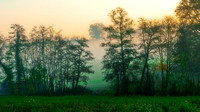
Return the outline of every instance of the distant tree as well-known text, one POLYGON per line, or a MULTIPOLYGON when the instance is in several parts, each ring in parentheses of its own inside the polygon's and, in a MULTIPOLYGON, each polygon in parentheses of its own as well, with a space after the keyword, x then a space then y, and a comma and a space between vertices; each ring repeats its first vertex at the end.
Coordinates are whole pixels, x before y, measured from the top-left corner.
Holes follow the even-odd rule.
POLYGON ((105 26, 101 23, 93 23, 95 24, 91 24, 89 30, 90 37, 93 39, 102 39, 103 38, 105 34, 103 29, 104 27, 105 26))
POLYGON ((129 93, 128 89, 129 87, 129 77, 127 71, 130 67, 130 64, 134 57, 135 53, 135 50, 132 41, 133 36, 131 35, 134 33, 133 26, 133 20, 127 17, 127 12, 123 9, 119 7, 109 13, 109 15, 113 24, 109 26, 104 28, 107 34, 107 37, 105 37, 105 42, 101 46, 106 48, 106 53, 103 60, 104 67, 102 68, 106 71, 108 71, 105 75, 106 75, 105 78, 111 80, 111 81, 115 79, 117 83, 116 84, 117 88, 116 90, 116 94, 119 95, 119 85, 121 88, 121 93, 125 95, 128 95, 129 93), (110 70, 110 73, 107 73, 109 72, 110 70))

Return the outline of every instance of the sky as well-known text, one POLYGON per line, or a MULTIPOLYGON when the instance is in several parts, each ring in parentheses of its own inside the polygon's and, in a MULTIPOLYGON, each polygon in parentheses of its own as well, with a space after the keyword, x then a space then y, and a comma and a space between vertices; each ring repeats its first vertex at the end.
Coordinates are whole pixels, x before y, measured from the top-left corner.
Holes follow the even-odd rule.
POLYGON ((141 17, 150 18, 152 19, 157 18, 161 18, 167 15, 173 15, 174 11, 180 0, 0 0, 0 33, 7 36, 10 29, 10 24, 21 24, 26 30, 27 35, 35 25, 45 25, 47 26, 52 25, 57 30, 62 30, 63 35, 69 37, 76 36, 80 36, 89 37, 89 33, 88 30, 90 25, 94 23, 102 23, 105 25, 110 25, 110 19, 108 15, 111 11, 117 7, 121 7, 125 9, 128 13, 129 17, 135 20, 141 17))

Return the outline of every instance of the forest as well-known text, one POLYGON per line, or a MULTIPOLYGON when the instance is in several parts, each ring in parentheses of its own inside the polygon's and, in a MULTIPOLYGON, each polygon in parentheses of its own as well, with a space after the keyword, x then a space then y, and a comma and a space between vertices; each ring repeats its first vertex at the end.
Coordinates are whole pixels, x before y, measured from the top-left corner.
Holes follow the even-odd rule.
POLYGON ((151 19, 141 18, 136 21, 129 17, 125 9, 118 7, 110 12, 109 16, 112 24, 105 26, 101 23, 90 25, 89 31, 92 39, 81 37, 68 38, 63 35, 61 31, 57 31, 51 26, 43 26, 45 25, 34 26, 29 34, 26 34, 25 29, 22 25, 16 24, 11 24, 10 29, 9 36, 0 35, 0 52, 1 84, 2 92, 11 95, 40 95, 44 96, 65 95, 84 95, 82 94, 92 95, 134 96, 136 95, 153 96, 177 96, 200 95, 200 37, 200 0, 181 0, 181 1, 175 10, 175 16, 167 16, 160 19, 151 19), (92 68, 93 64, 92 62, 95 58, 89 49, 88 42, 95 38, 104 41, 99 46, 106 51, 102 59, 102 76, 104 80, 111 84, 110 89, 99 93, 95 93, 87 87, 88 75, 96 73, 92 68))

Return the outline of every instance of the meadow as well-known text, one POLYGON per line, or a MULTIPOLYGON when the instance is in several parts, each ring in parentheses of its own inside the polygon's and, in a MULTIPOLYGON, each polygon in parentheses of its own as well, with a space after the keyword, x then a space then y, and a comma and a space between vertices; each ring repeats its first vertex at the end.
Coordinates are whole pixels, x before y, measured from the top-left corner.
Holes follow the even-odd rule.
POLYGON ((40 96, 0 96, 0 112, 41 112, 45 111, 46 112, 141 112, 139 111, 146 112, 191 112, 200 111, 200 98, 199 96, 195 96, 189 97, 191 96, 181 97, 148 97, 140 96, 128 97, 94 96, 54 96, 50 97, 40 96))

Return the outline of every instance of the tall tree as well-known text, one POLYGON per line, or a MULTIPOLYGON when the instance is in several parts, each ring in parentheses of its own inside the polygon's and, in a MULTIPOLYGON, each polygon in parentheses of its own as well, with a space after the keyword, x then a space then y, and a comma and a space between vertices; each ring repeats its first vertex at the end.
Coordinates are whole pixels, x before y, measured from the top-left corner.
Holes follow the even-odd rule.
POLYGON ((199 39, 200 33, 199 34, 200 30, 200 1, 198 0, 181 0, 175 11, 176 13, 176 17, 178 18, 179 22, 178 39, 176 45, 176 49, 174 54, 176 55, 176 62, 178 66, 179 67, 180 67, 182 74, 184 74, 186 77, 187 82, 189 81, 193 83, 194 83, 193 79, 197 76, 194 75, 197 74, 200 72, 198 68, 199 68, 199 63, 197 63, 199 60, 199 51, 198 51, 200 44, 200 37, 199 39))
POLYGON ((149 62, 148 64, 149 58, 150 56, 152 51, 155 50, 155 43, 158 39, 159 36, 158 33, 160 29, 160 27, 159 23, 155 20, 147 20, 143 18, 141 18, 139 22, 139 27, 141 34, 141 42, 142 40, 140 47, 142 50, 142 54, 144 58, 143 57, 144 61, 144 65, 143 67, 141 79, 140 78, 139 90, 141 90, 142 85, 145 78, 146 78, 146 82, 145 87, 147 88, 146 93, 148 95, 152 95, 152 88, 151 75, 149 69, 149 62))
MULTIPOLYGON (((49 61, 52 62, 55 60, 51 60, 52 58, 47 59, 52 52, 51 53, 52 46, 53 48, 54 43, 51 42, 53 41, 55 36, 55 32, 52 26, 46 27, 48 26, 41 25, 39 26, 34 26, 30 34, 31 44, 32 48, 31 52, 33 53, 32 60, 31 58, 32 62, 31 69, 37 67, 39 65, 41 65, 43 69, 44 69, 48 69, 48 75, 52 75, 50 73, 50 66, 52 66, 49 62, 49 61)), ((47 90, 48 83, 48 79, 47 72, 43 73, 40 73, 44 75, 43 80, 41 84, 41 87, 44 92, 47 90)), ((52 79, 51 76, 50 79, 52 79)), ((43 72, 45 71, 43 70, 43 72)))
POLYGON ((102 67, 103 71, 104 69, 103 74, 105 74, 104 80, 108 82, 109 81, 114 81, 114 82, 116 86, 116 93, 115 91, 116 96, 119 96, 120 94, 120 89, 121 91, 120 87, 121 83, 120 74, 120 65, 119 67, 120 63, 119 61, 120 59, 120 54, 118 50, 117 50, 115 45, 108 42, 109 43, 102 43, 101 47, 108 47, 104 50, 106 50, 106 54, 104 55, 102 63, 103 63, 103 69, 102 67))
MULTIPOLYGON (((113 24, 107 27, 105 27, 105 30, 107 34, 107 36, 104 43, 102 43, 102 47, 105 47, 109 50, 106 50, 106 55, 109 55, 110 53, 111 52, 116 51, 119 53, 119 57, 117 61, 113 63, 114 65, 111 64, 113 71, 116 72, 118 71, 119 72, 115 74, 114 75, 116 75, 117 81, 119 81, 118 76, 119 76, 122 82, 121 83, 121 93, 124 94, 128 95, 129 82, 129 78, 127 72, 130 66, 130 64, 133 59, 135 51, 132 41, 133 36, 131 35, 134 33, 133 26, 133 20, 132 20, 127 16, 127 12, 122 8, 118 7, 109 14, 111 21, 113 24), (120 75, 120 76, 117 74, 119 73, 120 75)), ((107 67, 105 65, 103 69, 108 70, 111 68, 107 67)), ((103 59, 106 60, 110 60, 115 57, 108 57, 111 59, 103 59)), ((119 82, 116 82, 117 86, 119 86, 119 82)), ((113 75, 113 74, 105 74, 108 75, 113 75)), ((102 63, 106 64, 105 62, 102 63)), ((105 77, 110 77, 108 76, 107 76, 105 77)))
POLYGON ((14 47, 15 57, 15 63, 17 74, 17 84, 19 88, 20 90, 21 88, 22 80, 22 76, 26 75, 24 73, 24 68, 22 63, 22 59, 20 53, 21 55, 21 48, 26 38, 25 34, 25 30, 21 25, 17 24, 12 24, 11 26, 12 32, 9 33, 11 34, 10 38, 13 38, 14 42, 13 40, 14 47))
MULTIPOLYGON (((166 64, 166 75, 165 84, 163 84, 162 89, 163 87, 163 94, 166 95, 167 93, 168 86, 170 75, 172 74, 172 70, 173 66, 172 67, 173 59, 173 54, 175 42, 177 41, 177 35, 178 23, 175 17, 171 16, 168 16, 164 17, 161 21, 162 28, 161 29, 161 37, 160 37, 163 41, 159 43, 161 44, 158 44, 163 46, 165 50, 166 64)), ((164 69, 163 67, 162 71, 164 69)), ((162 82, 164 83, 164 81, 162 82)))

